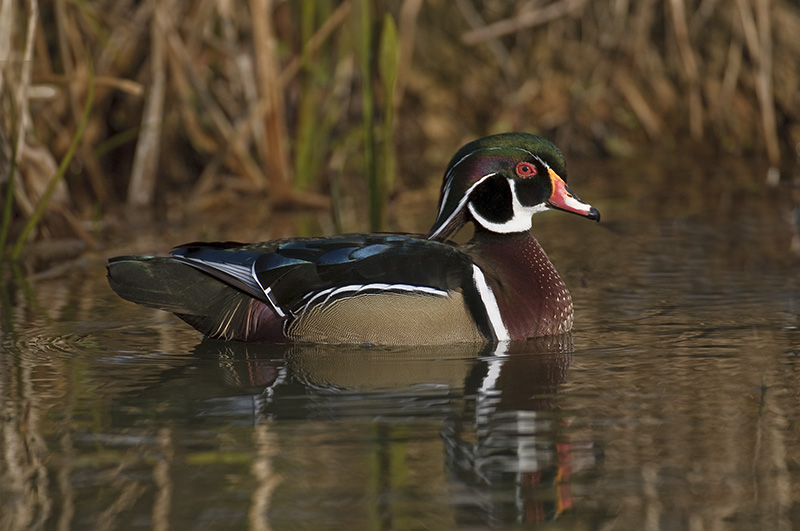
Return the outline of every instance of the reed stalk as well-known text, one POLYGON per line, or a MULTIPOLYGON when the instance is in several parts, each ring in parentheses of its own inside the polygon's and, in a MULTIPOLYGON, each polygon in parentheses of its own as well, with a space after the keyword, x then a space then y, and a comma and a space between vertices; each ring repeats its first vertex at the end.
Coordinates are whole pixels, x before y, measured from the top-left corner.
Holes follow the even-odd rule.
POLYGON ((291 189, 291 167, 289 163, 289 150, 283 87, 280 81, 280 71, 278 67, 278 41, 274 32, 273 11, 273 0, 249 0, 252 17, 253 42, 255 53, 255 61, 260 101, 264 108, 264 126, 265 132, 262 145, 273 197, 277 203, 290 201, 293 195, 291 189))
MULTIPOLYGON (((150 27, 152 51, 150 55, 152 76, 143 113, 141 132, 138 140, 127 193, 127 203, 133 207, 145 207, 152 204, 158 172, 161 149, 161 142, 166 91, 166 65, 164 37, 160 29, 161 25, 158 21, 150 27)), ((156 19, 163 18, 165 11, 171 6, 162 2, 156 3, 154 15, 156 19)))
POLYGON ((737 5, 739 12, 746 44, 751 55, 755 62, 755 87, 761 113, 761 125, 764 136, 768 158, 771 164, 777 164, 780 159, 780 147, 776 127, 773 85, 773 65, 772 27, 770 11, 770 0, 754 0, 755 6, 755 13, 751 8, 750 3, 745 0, 738 0, 737 5))
POLYGON ((12 138, 11 145, 12 152, 9 164, 8 175, 6 183, 6 193, 4 201, 3 215, 0 224, 0 257, 4 253, 11 225, 14 200, 14 195, 15 181, 17 173, 17 144, 12 138))
POLYGON ((45 192, 38 202, 34 211, 23 228, 11 253, 11 258, 15 261, 19 260, 29 236, 38 224, 53 195, 59 183, 64 177, 80 144, 90 118, 94 97, 95 88, 94 83, 94 75, 91 60, 88 64, 89 69, 87 93, 85 106, 76 131, 68 149, 60 164, 56 173, 51 180, 45 192))
POLYGON ((310 187, 319 171, 321 156, 328 144, 327 129, 320 119, 322 101, 330 101, 324 92, 329 85, 329 64, 328 54, 318 54, 318 46, 312 46, 314 42, 317 16, 324 19, 329 18, 330 3, 325 1, 301 2, 300 19, 302 77, 298 108, 297 129, 294 146, 295 160, 295 187, 302 189, 310 187))
MULTIPOLYGON (((800 143, 800 106, 797 98, 800 15, 793 0, 736 0, 731 2, 567 0, 514 5, 502 2, 405 0, 390 4, 366 0, 325 0, 296 2, 195 0, 131 2, 0 0, 0 93, 4 98, 0 124, 6 161, 1 159, 0 242, 8 252, 56 168, 44 173, 31 166, 31 145, 54 161, 73 159, 67 202, 58 202, 65 178, 49 204, 72 219, 72 226, 40 233, 79 233, 80 220, 101 208, 109 215, 125 191, 131 204, 161 204, 157 196, 202 198, 212 205, 219 193, 265 192, 274 202, 289 205, 331 205, 314 192, 334 195, 334 217, 348 228, 383 230, 390 190, 432 185, 438 169, 458 143, 481 134, 514 128, 543 133, 574 154, 617 156, 698 149, 726 156, 763 157, 776 166, 800 143), (78 135, 84 101, 86 62, 95 57, 94 100, 84 132, 78 135), (34 112, 23 112, 27 100, 36 101, 34 112), (68 147, 82 135, 78 150, 70 154, 68 147), (154 189, 155 167, 164 182, 154 189), (359 213, 338 217, 356 204, 359 213), (366 201, 352 200, 365 191, 366 201), (149 127, 157 122, 158 136, 149 127)), ((33 224, 55 229, 47 215, 33 224)))
POLYGON ((360 0, 358 4, 358 28, 359 32, 358 49, 359 64, 361 76, 362 108, 362 131, 364 158, 364 177, 368 187, 369 227, 371 231, 380 231, 383 226, 383 206, 380 192, 381 186, 376 169, 375 150, 375 128, 372 60, 372 45, 373 47, 371 0, 360 0))
POLYGON ((686 13, 684 0, 670 0, 674 29, 679 52, 681 57, 688 86, 688 114, 690 133, 693 140, 698 141, 702 139, 703 133, 703 110, 700 93, 698 66, 689 36, 689 31, 686 20, 686 13))
POLYGON ((383 100, 382 132, 381 143, 381 174, 378 184, 379 188, 376 192, 381 205, 385 205, 388 199, 388 195, 395 183, 396 165, 394 134, 395 120, 395 91, 397 83, 398 65, 398 42, 396 25, 392 16, 387 13, 384 17, 379 56, 380 77, 384 91, 383 100))
MULTIPOLYGON (((9 168, 8 191, 6 202, 8 207, 15 191, 15 176, 17 172, 18 159, 24 143, 28 126, 29 113, 27 92, 30 86, 31 69, 36 28, 39 12, 37 0, 30 0, 25 45, 19 83, 13 102, 10 106, 13 117, 12 124, 18 124, 16 137, 12 141, 12 150, 9 168)), ((6 218, 12 209, 6 208, 0 232, 0 253, 4 252, 11 220, 6 218)), ((3 9, 6 16, 11 16, 7 10, 3 9)), ((51 193, 56 189, 53 185, 51 193)))

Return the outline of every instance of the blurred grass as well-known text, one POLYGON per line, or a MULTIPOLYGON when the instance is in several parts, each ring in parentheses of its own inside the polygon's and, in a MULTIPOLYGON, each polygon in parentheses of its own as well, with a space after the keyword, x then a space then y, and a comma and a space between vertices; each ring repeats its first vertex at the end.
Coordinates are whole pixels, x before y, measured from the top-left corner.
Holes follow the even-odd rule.
MULTIPOLYGON (((95 84, 90 61, 89 68, 89 81, 84 110, 72 141, 55 174, 48 184, 47 188, 42 195, 33 212, 22 229, 16 243, 12 248, 10 256, 12 260, 17 261, 21 257, 24 246, 30 235, 40 222, 49 203, 58 186, 62 181, 82 139, 88 122, 94 99, 95 84)), ((6 226, 4 222, 2 239, 3 243, 6 238, 5 232, 6 226)), ((11 182, 13 187, 13 178, 11 182)))
POLYGON ((800 138, 800 7, 792 0, 654 0, 650 2, 585 1, 373 0, 272 1, 174 0, 115 2, 107 0, 4 0, 0 14, 0 197, 5 197, 3 242, 17 241, 38 209, 46 211, 26 241, 47 238, 77 238, 90 245, 114 234, 106 231, 126 203, 130 220, 150 211, 159 219, 172 219, 176 210, 238 209, 242 198, 263 197, 262 208, 330 205, 338 230, 393 229, 402 213, 392 210, 396 191, 435 187, 450 156, 465 140, 503 130, 525 130, 548 135, 571 157, 693 156, 711 165, 716 157, 730 156, 762 159, 765 167, 795 165, 800 138), (95 95, 83 136, 78 134, 91 80, 89 65, 94 64, 95 95), (76 154, 49 198, 45 193, 77 138, 76 154))
POLYGON ((398 67, 399 48, 396 25, 392 16, 388 13, 384 16, 380 40, 379 55, 379 72, 383 87, 383 116, 380 140, 381 152, 379 172, 374 187, 369 187, 372 191, 373 201, 372 208, 376 211, 372 217, 374 221, 371 225, 371 230, 380 230, 384 224, 384 207, 388 198, 388 193, 394 185, 396 169, 394 137, 394 113, 398 67))
POLYGON ((377 204, 378 199, 379 181, 375 159, 375 113, 372 81, 373 63, 373 25, 371 0, 357 0, 357 14, 358 18, 357 33, 357 52, 359 69, 361 74, 361 86, 362 144, 364 162, 363 169, 363 174, 367 183, 369 212, 369 226, 371 230, 377 230, 381 223, 381 206, 377 204))

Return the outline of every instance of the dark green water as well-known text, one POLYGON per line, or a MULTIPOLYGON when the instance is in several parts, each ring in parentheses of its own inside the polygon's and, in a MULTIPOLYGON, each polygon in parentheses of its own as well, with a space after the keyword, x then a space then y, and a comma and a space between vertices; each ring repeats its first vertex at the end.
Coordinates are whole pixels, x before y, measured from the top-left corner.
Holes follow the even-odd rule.
POLYGON ((790 189, 763 187, 757 171, 720 169, 682 174, 668 170, 631 172, 586 164, 571 168, 576 191, 604 213, 601 225, 558 213, 541 214, 534 220, 534 231, 571 288, 576 308, 576 329, 568 336, 515 345, 400 349, 249 345, 205 341, 176 318, 121 301, 106 287, 102 257, 88 257, 85 270, 54 279, 11 280, 5 284, 0 359, 0 529, 258 529, 472 529, 539 526, 549 529, 657 529, 786 530, 800 526, 800 257, 790 189))

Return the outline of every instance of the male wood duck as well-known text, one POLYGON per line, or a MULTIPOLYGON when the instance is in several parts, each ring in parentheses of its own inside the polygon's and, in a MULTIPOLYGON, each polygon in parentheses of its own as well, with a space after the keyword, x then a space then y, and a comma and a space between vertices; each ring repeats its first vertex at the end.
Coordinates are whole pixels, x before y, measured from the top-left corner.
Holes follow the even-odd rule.
POLYGON ((521 132, 493 135, 466 144, 453 157, 444 175, 436 220, 427 234, 352 234, 321 238, 294 238, 253 244, 225 243, 192 243, 176 247, 168 257, 120 257, 109 259, 108 276, 112 288, 126 300, 172 312, 208 337, 246 341, 416 345, 517 340, 569 332, 573 323, 573 304, 568 290, 537 240, 530 233, 533 215, 552 208, 600 221, 599 211, 579 199, 567 188, 565 158, 555 145, 543 138, 521 132), (469 221, 476 226, 472 240, 460 246, 448 240, 469 221))

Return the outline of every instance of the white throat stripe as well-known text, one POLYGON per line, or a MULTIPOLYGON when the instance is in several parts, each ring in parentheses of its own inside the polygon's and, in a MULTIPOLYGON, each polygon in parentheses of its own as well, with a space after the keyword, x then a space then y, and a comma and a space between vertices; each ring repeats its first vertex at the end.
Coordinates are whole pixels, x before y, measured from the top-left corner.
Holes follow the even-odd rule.
POLYGON ((473 281, 485 308, 489 322, 495 336, 498 341, 506 341, 510 339, 508 331, 503 321, 496 298, 483 273, 477 265, 473 264, 473 281))
POLYGON ((529 207, 522 204, 519 199, 517 194, 516 187, 517 183, 512 180, 508 180, 512 193, 512 218, 504 222, 494 222, 489 220, 478 214, 471 203, 467 206, 475 221, 485 228, 496 233, 509 233, 529 231, 532 226, 532 216, 538 213, 549 209, 545 203, 543 203, 529 207))

